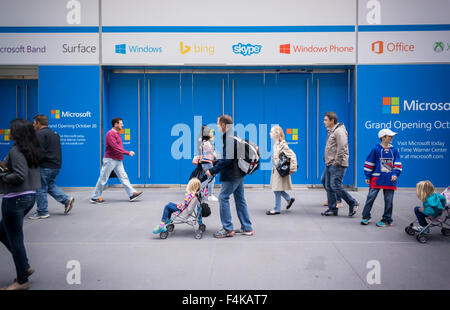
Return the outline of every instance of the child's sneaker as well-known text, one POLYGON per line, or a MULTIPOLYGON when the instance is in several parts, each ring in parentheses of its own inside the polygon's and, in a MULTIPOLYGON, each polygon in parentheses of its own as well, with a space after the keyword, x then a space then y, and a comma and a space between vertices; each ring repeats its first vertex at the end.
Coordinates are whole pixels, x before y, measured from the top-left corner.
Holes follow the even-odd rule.
POLYGON ((208 197, 208 201, 212 201, 217 202, 218 200, 218 198, 216 196, 212 195, 208 197))
POLYGON ((375 226, 384 228, 387 227, 392 226, 392 223, 386 223, 382 221, 380 221, 375 224, 377 225, 375 226))
POLYGON ((369 219, 364 219, 364 217, 361 221, 361 225, 367 225, 372 221, 369 219))
POLYGON ((426 234, 430 233, 430 232, 429 228, 424 229, 426 228, 425 227, 418 225, 419 226, 414 226, 413 228, 416 232, 424 234, 426 234))
POLYGON ((159 234, 159 233, 167 231, 166 225, 162 224, 160 224, 156 226, 155 227, 153 230, 154 235, 155 234, 159 234))

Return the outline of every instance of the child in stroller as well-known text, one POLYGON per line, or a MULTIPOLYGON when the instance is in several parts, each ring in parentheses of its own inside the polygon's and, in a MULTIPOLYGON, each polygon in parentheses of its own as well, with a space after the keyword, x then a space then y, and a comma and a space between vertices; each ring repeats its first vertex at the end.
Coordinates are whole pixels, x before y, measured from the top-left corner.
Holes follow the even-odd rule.
POLYGON ((426 243, 427 241, 426 235, 430 233, 430 228, 437 226, 441 227, 441 233, 446 236, 450 236, 450 214, 449 207, 446 200, 447 195, 450 195, 450 190, 449 188, 441 194, 435 193, 435 189, 433 185, 430 181, 422 181, 416 184, 416 192, 417 196, 423 203, 422 207, 415 207, 414 211, 418 220, 405 227, 405 232, 409 235, 413 235, 417 234, 416 238, 421 243, 426 243), (431 222, 427 223, 427 218, 431 222))
POLYGON ((209 206, 203 202, 207 194, 207 184, 202 185, 199 179, 193 177, 189 182, 186 188, 186 195, 184 201, 177 204, 170 202, 165 206, 160 224, 153 229, 153 234, 160 234, 160 239, 167 239, 169 232, 173 232, 176 224, 181 224, 185 223, 193 227, 196 239, 201 239, 204 231, 206 230, 206 225, 203 225, 202 218, 209 216, 210 212, 209 206))

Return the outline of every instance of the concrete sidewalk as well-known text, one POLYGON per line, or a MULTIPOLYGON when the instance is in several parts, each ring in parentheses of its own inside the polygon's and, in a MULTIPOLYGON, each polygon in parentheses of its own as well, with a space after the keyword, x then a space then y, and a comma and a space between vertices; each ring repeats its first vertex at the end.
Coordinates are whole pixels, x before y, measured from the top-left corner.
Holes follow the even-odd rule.
MULTIPOLYGON (((105 190, 103 197, 107 202, 102 206, 88 203, 92 191, 79 191, 67 192, 76 198, 74 209, 69 215, 63 215, 63 207, 49 197, 51 217, 43 220, 25 220, 24 227, 26 246, 30 263, 37 271, 31 278, 31 289, 85 289, 89 290, 116 289, 196 289, 200 290, 219 289, 229 290, 258 289, 267 290, 328 289, 450 289, 450 237, 444 237, 436 227, 433 231, 427 244, 419 244, 414 237, 406 235, 403 228, 414 219, 413 207, 419 204, 414 191, 397 191, 394 201, 394 226, 380 229, 374 225, 381 217, 384 202, 381 192, 373 208, 373 222, 367 226, 360 226, 361 212, 368 191, 350 192, 360 203, 360 209, 355 217, 349 219, 347 206, 341 209, 338 217, 324 217, 319 214, 326 208, 322 206, 326 196, 324 191, 303 189, 290 192, 297 200, 289 212, 283 207, 281 216, 266 216, 265 211, 273 207, 274 196, 271 190, 246 189, 246 196, 255 232, 254 236, 236 236, 225 239, 215 239, 212 234, 220 228, 218 203, 211 202, 212 215, 204 220, 207 228, 202 240, 195 240, 192 227, 179 224, 166 241, 152 234, 152 228, 159 222, 164 205, 169 201, 178 202, 184 198, 183 189, 144 189, 145 195, 138 201, 130 203, 124 190, 119 187, 105 190), (69 285, 66 279, 71 269, 67 269, 67 262, 77 260, 81 267, 81 284, 69 285), (367 263, 374 260, 380 263, 380 284, 369 284, 366 276, 375 268, 367 263)), ((4 246, 0 244, 0 287, 9 284, 16 276, 12 257, 4 246)), ((240 228, 232 200, 232 211, 235 228, 240 228)))

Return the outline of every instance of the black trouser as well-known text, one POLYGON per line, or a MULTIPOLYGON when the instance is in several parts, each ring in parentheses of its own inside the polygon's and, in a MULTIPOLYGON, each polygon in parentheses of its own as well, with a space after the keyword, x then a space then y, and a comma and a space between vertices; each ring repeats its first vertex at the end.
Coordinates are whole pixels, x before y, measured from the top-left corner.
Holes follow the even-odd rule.
POLYGON ((33 208, 35 201, 35 194, 29 194, 11 198, 3 198, 2 203, 2 219, 0 223, 0 240, 8 249, 11 253, 16 267, 17 277, 17 283, 22 284, 28 282, 28 273, 29 265, 24 243, 23 228, 23 221, 28 212, 33 208))

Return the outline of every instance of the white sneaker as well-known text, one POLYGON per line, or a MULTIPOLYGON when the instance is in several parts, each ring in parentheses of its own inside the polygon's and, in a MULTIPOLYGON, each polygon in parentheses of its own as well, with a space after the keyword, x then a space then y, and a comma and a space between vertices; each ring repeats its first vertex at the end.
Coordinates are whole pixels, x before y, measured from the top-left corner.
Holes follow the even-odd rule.
POLYGON ((41 219, 45 219, 51 216, 50 215, 49 213, 48 213, 44 215, 39 215, 37 212, 32 215, 28 217, 28 218, 32 220, 41 219))
POLYGON ((208 199, 209 201, 213 201, 217 202, 218 200, 218 198, 213 195, 209 196, 208 199))

